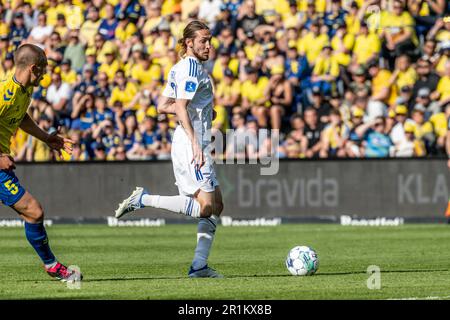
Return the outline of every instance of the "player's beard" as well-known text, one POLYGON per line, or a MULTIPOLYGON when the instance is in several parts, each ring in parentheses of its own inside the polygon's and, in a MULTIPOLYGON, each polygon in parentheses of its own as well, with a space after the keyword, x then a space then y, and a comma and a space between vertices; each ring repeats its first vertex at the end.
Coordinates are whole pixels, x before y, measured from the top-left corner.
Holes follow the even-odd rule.
POLYGON ((206 59, 203 54, 202 54, 197 50, 194 48, 193 52, 196 57, 201 61, 203 62, 208 60, 209 58, 209 51, 206 55, 206 59))

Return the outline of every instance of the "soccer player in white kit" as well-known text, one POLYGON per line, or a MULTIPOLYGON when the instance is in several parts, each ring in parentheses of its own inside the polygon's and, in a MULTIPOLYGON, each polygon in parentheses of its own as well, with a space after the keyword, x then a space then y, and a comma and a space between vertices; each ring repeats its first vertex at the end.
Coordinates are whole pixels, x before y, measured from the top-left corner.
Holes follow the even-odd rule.
POLYGON ((174 173, 179 191, 179 195, 173 196, 150 195, 143 187, 137 187, 130 197, 124 200, 116 211, 115 216, 119 219, 128 213, 144 207, 150 207, 159 208, 199 219, 197 234, 197 245, 192 263, 188 275, 193 278, 204 277, 223 277, 218 272, 208 266, 207 261, 215 233, 218 219, 223 209, 222 196, 216 176, 211 157, 205 149, 211 142, 211 126, 213 115, 213 105, 214 101, 212 81, 201 63, 209 59, 211 34, 207 25, 199 21, 192 21, 184 28, 183 37, 179 42, 182 48, 181 53, 182 58, 170 71, 168 81, 158 104, 158 112, 163 113, 172 113, 177 115, 178 124, 173 137, 171 155, 174 173))

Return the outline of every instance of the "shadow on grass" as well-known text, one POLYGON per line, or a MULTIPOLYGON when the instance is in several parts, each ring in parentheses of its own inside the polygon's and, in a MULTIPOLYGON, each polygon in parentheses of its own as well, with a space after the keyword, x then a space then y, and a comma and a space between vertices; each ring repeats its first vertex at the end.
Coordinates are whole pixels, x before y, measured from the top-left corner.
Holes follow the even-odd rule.
MULTIPOLYGON (((97 282, 118 281, 131 281, 154 280, 182 280, 189 279, 188 277, 183 275, 184 276, 153 276, 131 277, 124 277, 94 278, 85 278, 82 283, 93 283, 97 282)), ((254 278, 269 278, 292 277, 292 275, 283 273, 284 274, 265 274, 243 275, 226 275, 224 279, 231 279, 254 278)), ((450 269, 411 269, 409 270, 382 270, 381 273, 420 273, 424 272, 428 273, 433 272, 448 272, 450 269)), ((333 272, 319 272, 313 276, 343 276, 348 275, 367 274, 367 271, 333 272)), ((55 281, 51 279, 47 280, 34 280, 17 280, 17 282, 52 282, 55 281)))

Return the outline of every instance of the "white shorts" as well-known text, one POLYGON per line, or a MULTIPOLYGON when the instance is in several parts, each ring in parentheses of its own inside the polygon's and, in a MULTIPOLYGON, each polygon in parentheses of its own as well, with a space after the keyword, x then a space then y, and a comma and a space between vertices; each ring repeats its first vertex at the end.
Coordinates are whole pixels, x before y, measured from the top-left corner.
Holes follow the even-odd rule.
POLYGON ((216 177, 216 173, 214 168, 212 159, 209 155, 205 154, 205 164, 197 171, 195 167, 195 164, 191 162, 193 158, 192 147, 190 142, 183 128, 177 125, 173 138, 171 153, 173 168, 177 186, 179 190, 180 195, 193 196, 199 189, 205 192, 213 192, 219 184, 216 177))

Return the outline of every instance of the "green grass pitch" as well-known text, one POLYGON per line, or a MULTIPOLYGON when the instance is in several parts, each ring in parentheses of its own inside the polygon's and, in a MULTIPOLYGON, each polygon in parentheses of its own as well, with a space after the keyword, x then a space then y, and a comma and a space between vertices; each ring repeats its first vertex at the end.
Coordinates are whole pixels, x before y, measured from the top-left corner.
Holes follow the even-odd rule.
POLYGON ((64 263, 80 266, 85 278, 80 289, 68 289, 66 284, 53 280, 46 275, 37 256, 27 242, 22 228, 4 228, 0 230, 0 299, 250 299, 372 299, 407 298, 450 299, 450 227, 446 225, 411 224, 398 227, 346 227, 330 224, 291 224, 274 227, 218 227, 209 264, 225 275, 225 279, 188 279, 187 273, 193 254, 196 238, 196 224, 184 225, 168 225, 157 228, 114 228, 96 225, 56 225, 47 228, 51 246, 56 256, 64 263), (318 252, 320 267, 316 275, 308 277, 295 277, 290 275, 283 264, 289 249, 297 245, 309 245, 318 252), (381 288, 376 290, 367 289, 368 265, 378 265, 381 270, 381 288))

